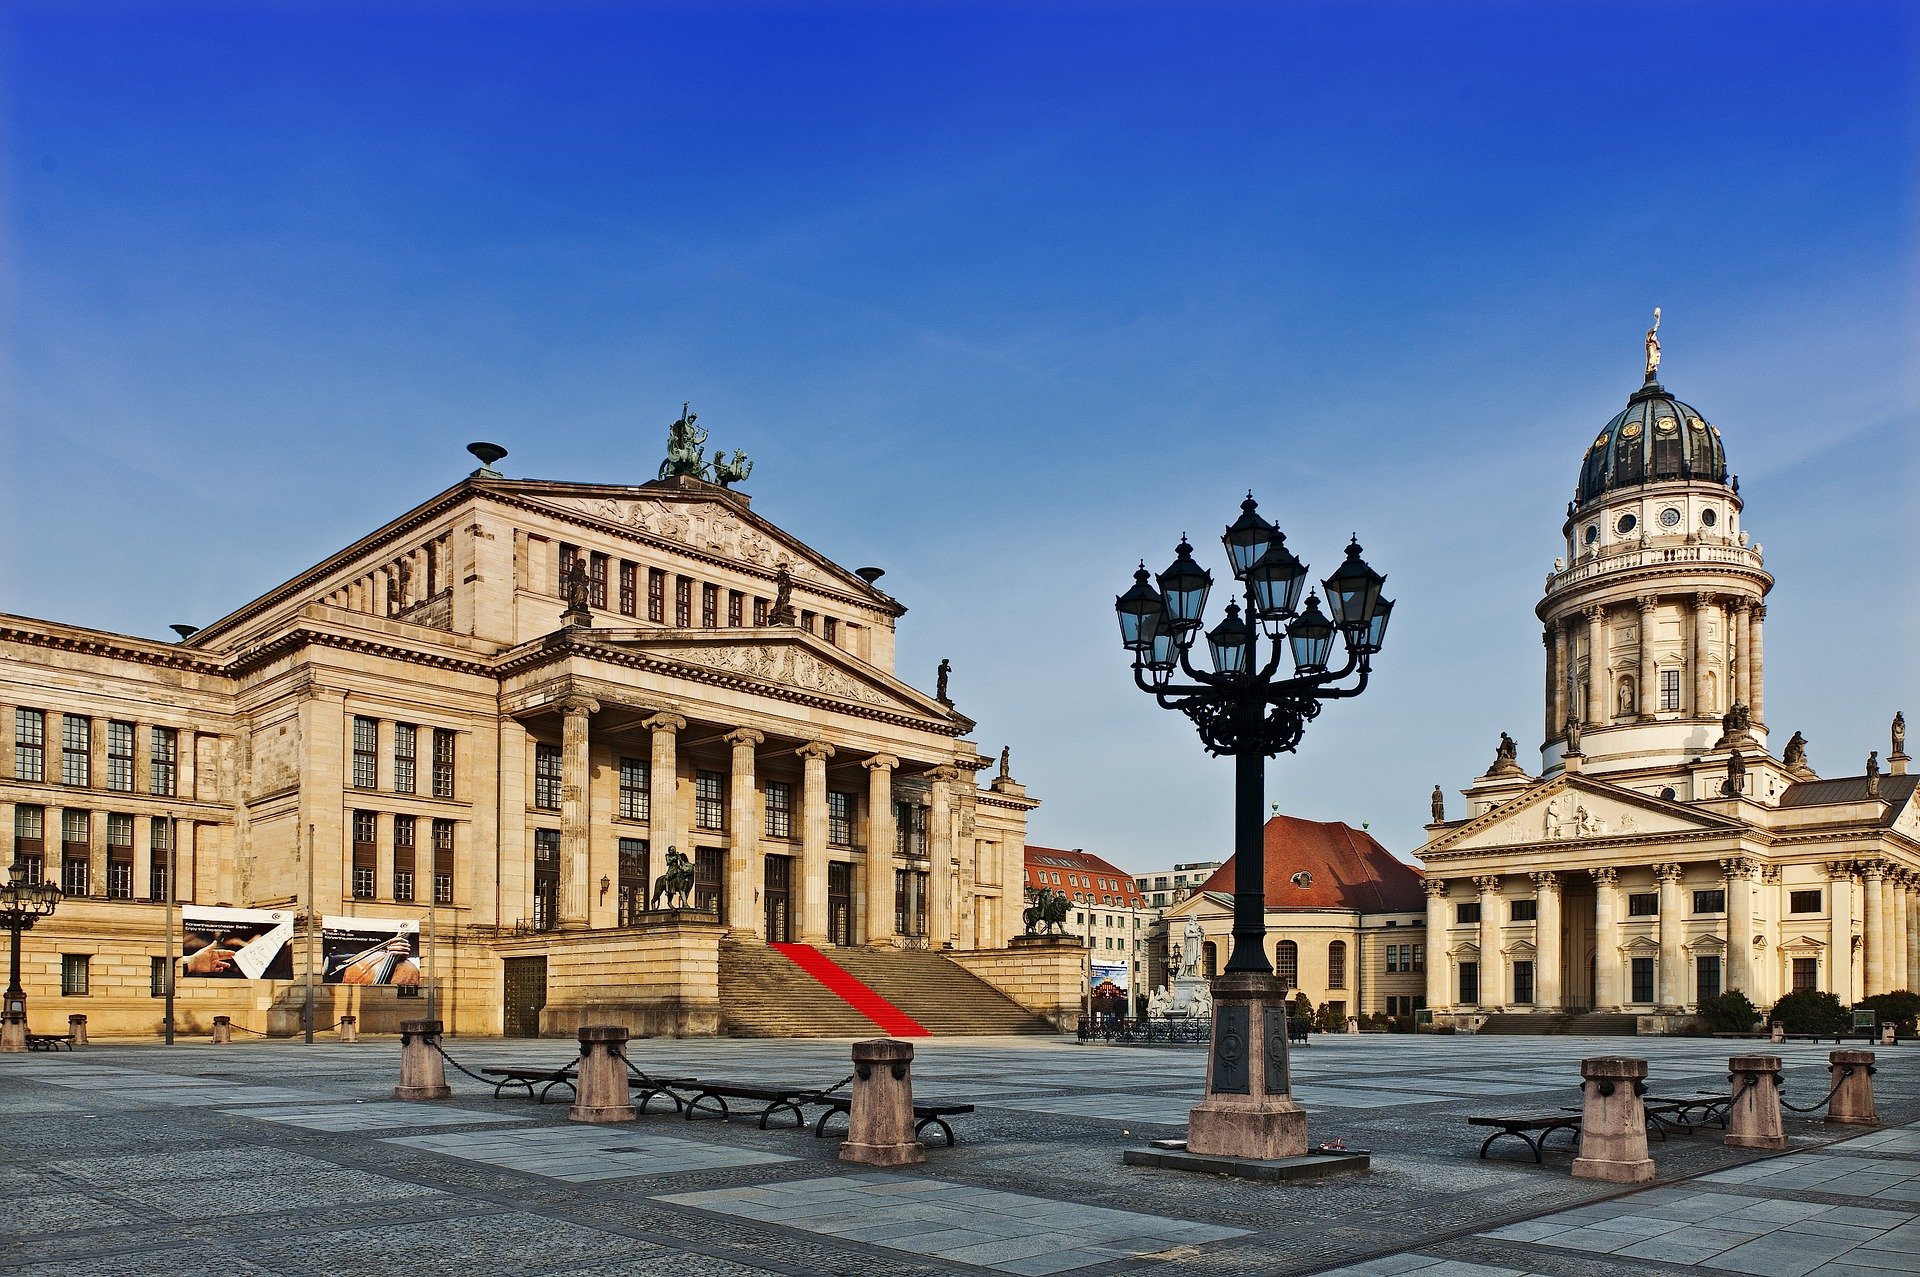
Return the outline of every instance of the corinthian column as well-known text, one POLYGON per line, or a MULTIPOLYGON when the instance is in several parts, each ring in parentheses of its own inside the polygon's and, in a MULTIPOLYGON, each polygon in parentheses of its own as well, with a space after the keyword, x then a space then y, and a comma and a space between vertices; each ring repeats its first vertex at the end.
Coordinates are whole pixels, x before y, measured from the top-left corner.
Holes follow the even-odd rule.
POLYGON ((1868 860, 1859 867, 1863 882, 1863 922, 1864 992, 1867 997, 1887 991, 1887 938, 1888 932, 1884 898, 1885 866, 1880 860, 1868 860))
POLYGON ((651 863, 664 870, 668 849, 682 850, 690 860, 694 858, 692 848, 678 849, 681 836, 677 756, 677 733, 687 726, 687 718, 675 713, 663 712, 645 719, 641 725, 651 731, 649 821, 651 863))
POLYGON ((1553 872, 1534 872, 1530 875, 1536 887, 1535 963, 1536 1003, 1545 1010, 1554 1011, 1561 1009, 1563 998, 1562 937, 1562 902, 1559 875, 1553 872))
POLYGON ((1654 614, 1659 601, 1655 595, 1644 595, 1637 599, 1639 648, 1638 655, 1638 674, 1635 707, 1639 721, 1652 721, 1659 705, 1653 636, 1654 614))
POLYGON ((1657 989, 1657 1008, 1663 1011, 1681 1011, 1686 1001, 1685 957, 1683 945, 1683 917, 1682 866, 1675 863, 1655 865, 1658 888, 1658 918, 1657 931, 1659 947, 1657 989))
POLYGON ((1709 717, 1713 711, 1708 707, 1707 695, 1709 664, 1707 633, 1707 620, 1713 601, 1712 594, 1701 592, 1695 595, 1692 616, 1693 643, 1692 674, 1693 690, 1692 717, 1709 717))
POLYGON ((1753 720, 1757 723, 1764 723, 1764 692, 1762 626, 1767 610, 1764 603, 1754 603, 1747 612, 1746 649, 1746 665, 1749 684, 1749 706, 1753 720))
POLYGON ((1556 721, 1559 653, 1556 642, 1559 627, 1555 624, 1542 632, 1545 650, 1545 676, 1544 705, 1545 723, 1543 740, 1550 741, 1556 738, 1563 724, 1556 721))
POLYGON ((1721 860, 1726 883, 1727 929, 1727 967, 1724 991, 1742 991, 1752 997, 1755 993, 1752 980, 1751 963, 1753 929, 1752 918, 1753 861, 1742 856, 1721 860))
POLYGON ((1595 938, 1594 1011, 1617 1011, 1622 1004, 1617 887, 1617 869, 1608 867, 1589 870, 1595 882, 1595 938))
POLYGON ((1751 601, 1744 599, 1731 600, 1727 632, 1730 646, 1734 651, 1732 702, 1751 705, 1751 669, 1750 648, 1751 622, 1750 617, 1751 601))
POLYGON ((1422 880, 1426 898, 1426 999, 1428 1009, 1437 1011, 1446 1009, 1451 1005, 1449 985, 1450 964, 1448 938, 1447 894, 1449 883, 1445 880, 1429 876, 1422 880))
POLYGON ((1593 605, 1586 610, 1589 628, 1588 704, 1585 722, 1597 725, 1609 723, 1613 720, 1608 698, 1608 665, 1606 608, 1602 605, 1593 605))
POLYGON ((1915 990, 1920 984, 1920 877, 1910 873, 1907 878, 1907 889, 1906 900, 1908 981, 1905 987, 1909 990, 1915 990))
POLYGON ((1500 950, 1501 923, 1500 908, 1503 899, 1500 893, 1500 875, 1483 875, 1473 878, 1479 895, 1480 915, 1478 937, 1480 956, 1479 966, 1480 1008, 1490 1011, 1499 1010, 1505 1003, 1504 957, 1500 950))
POLYGON ((563 718, 561 841, 561 871, 559 921, 561 928, 580 928, 589 925, 590 829, 590 715, 599 710, 598 702, 583 696, 570 696, 560 702, 563 718))
POLYGON ((894 876, 896 829, 892 790, 892 776, 900 761, 894 756, 880 753, 862 763, 869 775, 865 876, 867 902, 865 912, 867 945, 896 945, 894 901, 894 876))
POLYGON ((817 740, 802 745, 796 752, 804 761, 802 804, 802 907, 800 937, 802 943, 820 945, 828 943, 827 864, 826 760, 835 753, 832 746, 817 740))
POLYGON ((1830 928, 1827 979, 1827 990, 1834 993, 1843 1004, 1853 1002, 1852 954, 1853 904, 1852 881, 1854 866, 1850 861, 1827 862, 1830 928))
POLYGON ((765 912, 754 907, 757 892, 765 883, 759 847, 760 826, 757 809, 756 748, 764 742, 764 735, 757 730, 743 728, 727 733, 722 739, 732 747, 730 778, 729 919, 734 936, 760 936, 764 934, 765 912))
POLYGON ((959 779, 961 772, 950 766, 943 766, 928 772, 930 801, 928 838, 930 867, 928 887, 929 947, 936 952, 946 947, 951 940, 954 924, 951 876, 953 855, 951 785, 959 779))

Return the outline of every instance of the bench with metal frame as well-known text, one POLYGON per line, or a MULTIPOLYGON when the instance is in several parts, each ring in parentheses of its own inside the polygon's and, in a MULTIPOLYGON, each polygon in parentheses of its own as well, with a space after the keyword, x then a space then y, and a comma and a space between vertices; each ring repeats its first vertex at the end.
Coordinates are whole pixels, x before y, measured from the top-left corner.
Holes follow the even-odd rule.
POLYGON ((557 1068, 543 1068, 516 1066, 483 1067, 478 1071, 492 1081, 495 1100, 500 1098, 504 1090, 517 1087, 525 1089, 528 1100, 544 1104, 548 1095, 555 1087, 564 1086, 570 1091, 575 1091, 577 1068, 571 1064, 557 1068))
POLYGON ((28 1033, 26 1037, 28 1051, 41 1051, 74 1050, 74 1034, 40 1034, 28 1033))
POLYGON ((1498 1128, 1483 1141, 1478 1156, 1485 1160, 1491 1144, 1497 1139, 1509 1136, 1521 1139, 1527 1146, 1537 1164, 1544 1164, 1543 1151, 1547 1140, 1556 1131, 1571 1131, 1577 1140, 1581 1127, 1582 1117, 1578 1111, 1541 1113, 1508 1116, 1469 1116, 1466 1121, 1470 1126, 1498 1128))
MULTIPOLYGON (((954 1147, 957 1138, 946 1118, 974 1113, 976 1107, 969 1103, 916 1103, 913 1108, 916 1120, 914 1131, 916 1138, 921 1138, 928 1127, 935 1127, 943 1134, 946 1147, 954 1147)), ((829 1121, 836 1115, 850 1113, 850 1097, 834 1096, 824 1100, 825 1107, 815 1124, 813 1134, 816 1138, 825 1137, 829 1121)))
MULTIPOLYGON (((683 1106, 683 1118, 691 1122, 697 1116, 710 1116, 724 1121, 734 1115, 730 1100, 762 1101, 764 1108, 743 1115, 757 1117, 760 1129, 768 1129, 768 1123, 775 1114, 791 1114, 796 1129, 807 1124, 803 1106, 831 1102, 832 1092, 845 1085, 844 1081, 830 1088, 778 1087, 693 1079, 673 1083, 674 1089, 689 1092, 683 1106)), ((681 1098, 662 1086, 659 1091, 680 1102, 681 1098)))

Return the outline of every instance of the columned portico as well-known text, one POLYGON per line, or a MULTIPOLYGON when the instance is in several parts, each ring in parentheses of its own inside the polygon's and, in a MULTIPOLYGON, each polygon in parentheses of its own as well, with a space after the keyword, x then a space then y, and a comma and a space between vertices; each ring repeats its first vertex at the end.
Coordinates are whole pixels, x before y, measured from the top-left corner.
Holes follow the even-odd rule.
POLYGON ((1535 1000, 1540 1008, 1547 1011, 1559 1010, 1563 1006, 1564 994, 1562 974, 1562 903, 1560 874, 1548 871, 1530 874, 1536 889, 1535 1000))
POLYGON ((1479 961, 1479 1006, 1486 1010, 1498 1010, 1506 1003, 1506 972, 1501 940, 1503 898, 1500 893, 1500 877, 1496 875, 1484 875, 1473 878, 1478 895, 1480 913, 1478 931, 1479 961))
POLYGON ((1617 893, 1618 872, 1609 867, 1590 870, 1595 886, 1595 928, 1594 1011, 1616 1011, 1622 1006, 1620 955, 1620 940, 1617 893))
POLYGON ((1658 1009, 1669 1013, 1682 1010, 1686 1001, 1686 963, 1683 934, 1682 866, 1676 863, 1666 863, 1654 867, 1658 885, 1658 1009))
POLYGON ((802 818, 802 902, 800 938, 804 944, 823 945, 829 942, 827 887, 827 815, 826 760, 834 756, 834 748, 822 741, 809 741, 795 752, 803 761, 802 818))
POLYGON ((729 887, 731 934, 738 936, 764 936, 765 912, 758 906, 765 875, 760 850, 756 750, 766 740, 762 732, 742 727, 726 734, 722 739, 731 746, 729 887))
POLYGON ((867 843, 865 866, 866 919, 866 941, 867 945, 894 947, 898 942, 895 927, 893 868, 897 835, 891 780, 900 760, 891 754, 878 754, 860 764, 868 772, 867 843))

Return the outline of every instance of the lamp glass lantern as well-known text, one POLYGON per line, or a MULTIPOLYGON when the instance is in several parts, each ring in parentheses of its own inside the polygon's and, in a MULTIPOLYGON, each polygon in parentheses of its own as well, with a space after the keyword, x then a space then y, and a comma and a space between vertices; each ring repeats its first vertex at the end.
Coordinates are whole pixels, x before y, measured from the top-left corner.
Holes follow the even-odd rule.
POLYGON ((1116 608, 1124 646, 1129 651, 1141 652, 1149 650, 1156 635, 1166 626, 1166 611, 1163 599, 1151 583, 1149 574, 1143 564, 1135 573, 1134 585, 1116 599, 1116 608))
POLYGON ((1249 665, 1249 650, 1252 632, 1251 627, 1241 619, 1238 603, 1228 603, 1223 620, 1206 636, 1216 671, 1224 675, 1239 675, 1247 672, 1249 665))
POLYGON ((1317 673, 1325 670, 1336 628, 1321 610, 1318 597, 1310 595, 1306 607, 1288 628, 1288 636, 1296 669, 1300 673, 1317 673))
POLYGON ((1383 649, 1384 636, 1394 604, 1391 600, 1381 599, 1376 605, 1368 625, 1366 639, 1361 651, 1366 655, 1375 655, 1383 649))
POLYGON ((1385 578, 1376 572, 1360 557, 1362 548, 1354 539, 1347 548, 1346 558, 1330 577, 1322 581, 1333 621, 1341 629, 1358 635, 1368 629, 1385 578))
POLYGON ((1241 507, 1242 512, 1238 519, 1226 529, 1222 539, 1236 579, 1244 578, 1249 569, 1260 559, 1277 532, 1274 526, 1257 513, 1257 504, 1250 492, 1241 507))
POLYGON ((1291 619, 1297 612, 1301 593, 1307 577, 1307 566, 1286 547, 1284 535, 1276 532, 1264 553, 1248 570, 1247 577, 1252 593, 1254 614, 1263 622, 1276 623, 1291 619))
POLYGON ((1212 581, 1211 573, 1199 566, 1192 557, 1192 547, 1183 537, 1176 550, 1176 559, 1158 579, 1169 627, 1180 637, 1183 644, 1190 641, 1190 633, 1198 628, 1212 581))

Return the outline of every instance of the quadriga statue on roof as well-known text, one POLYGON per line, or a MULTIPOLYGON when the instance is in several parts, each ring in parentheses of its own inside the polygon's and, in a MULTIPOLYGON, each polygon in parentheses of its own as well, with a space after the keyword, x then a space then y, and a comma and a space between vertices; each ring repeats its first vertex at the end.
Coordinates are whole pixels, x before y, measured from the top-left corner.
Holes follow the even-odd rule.
POLYGON ((751 472, 753 464, 743 451, 736 449, 730 460, 718 449, 710 463, 705 454, 708 432, 696 426, 697 414, 691 413, 690 404, 683 404, 682 416, 670 426, 666 458, 661 465, 658 477, 662 480, 679 476, 691 477, 725 487, 746 479, 751 472))

